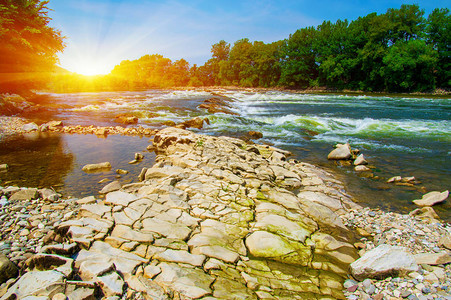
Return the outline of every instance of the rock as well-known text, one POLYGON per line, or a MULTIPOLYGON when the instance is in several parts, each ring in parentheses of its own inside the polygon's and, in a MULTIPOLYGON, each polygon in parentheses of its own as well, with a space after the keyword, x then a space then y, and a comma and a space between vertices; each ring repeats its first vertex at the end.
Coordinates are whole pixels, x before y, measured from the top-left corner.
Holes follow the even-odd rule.
POLYGON ((393 183, 400 182, 402 181, 402 177, 400 176, 396 176, 389 178, 387 181, 387 183, 393 183))
POLYGON ((125 175, 129 173, 129 171, 121 169, 117 169, 116 172, 117 174, 121 175, 125 175))
POLYGON ((414 255, 415 261, 419 264, 436 265, 447 264, 451 262, 451 257, 448 253, 444 252, 439 252, 441 253, 421 253, 414 255))
POLYGON ((183 125, 182 129, 189 128, 194 128, 199 129, 199 130, 203 128, 204 119, 202 119, 198 117, 194 118, 190 120, 186 121, 178 125, 183 125))
POLYGON ((261 132, 255 131, 249 131, 248 134, 249 135, 251 139, 259 139, 263 138, 263 134, 261 132))
POLYGON ((52 300, 67 300, 67 296, 63 293, 57 293, 59 294, 55 294, 52 298, 52 300))
POLYGON ((371 171, 371 169, 364 165, 359 165, 355 166, 354 170, 357 172, 366 172, 371 171))
POLYGON ((340 145, 335 149, 328 154, 328 159, 331 160, 346 160, 351 158, 352 157, 351 148, 349 144, 343 144, 345 145, 340 145))
POLYGON ((419 206, 432 206, 443 202, 448 198, 449 192, 447 189, 446 191, 442 192, 434 191, 423 195, 422 199, 413 200, 413 203, 419 206))
POLYGON ((367 165, 368 163, 364 157, 363 154, 358 155, 354 161, 354 165, 356 166, 361 165, 367 165))
POLYGON ((6 172, 8 170, 9 166, 6 164, 0 164, 0 172, 6 172))
POLYGON ((40 271, 45 270, 54 270, 59 272, 63 274, 67 277, 70 277, 73 271, 72 267, 73 263, 73 259, 58 255, 38 253, 30 258, 28 261, 28 266, 30 270, 35 270, 35 269, 40 271))
POLYGON ((65 278, 63 274, 57 271, 52 270, 48 271, 31 271, 24 274, 14 285, 9 288, 7 292, 1 299, 22 299, 28 296, 45 296, 49 297, 52 295, 59 293, 63 293, 65 289, 65 278))
POLYGON ((114 181, 101 188, 103 189, 98 192, 101 194, 106 194, 112 192, 117 191, 121 189, 121 185, 119 181, 114 181))
POLYGON ((144 159, 144 155, 140 153, 135 153, 134 158, 135 156, 135 160, 139 161, 144 159))
POLYGON ((123 113, 125 114, 120 114, 115 116, 115 120, 117 123, 128 124, 134 124, 138 123, 138 119, 137 117, 132 115, 133 114, 123 113))
POLYGON ((135 201, 138 199, 135 195, 121 191, 114 191, 107 194, 105 200, 105 204, 118 205, 124 206, 124 207, 128 206, 131 202, 135 201))
POLYGON ((204 255, 198 255, 192 254, 186 251, 182 251, 176 250, 168 249, 163 252, 157 254, 152 258, 161 261, 180 263, 184 263, 199 267, 203 265, 204 261, 206 260, 206 256, 204 255))
POLYGON ((92 164, 88 164, 84 166, 83 165, 82 171, 86 172, 87 173, 92 173, 105 171, 109 171, 111 168, 112 167, 110 163, 108 162, 101 162, 103 163, 92 164))
POLYGON ((382 279, 393 275, 393 277, 409 273, 417 270, 418 266, 413 256, 405 251, 404 248, 392 246, 385 244, 383 244, 367 252, 359 259, 354 262, 350 265, 352 275, 358 280, 362 280, 368 278, 382 279))
POLYGON ((55 201, 59 199, 60 195, 54 191, 55 190, 44 188, 46 189, 41 189, 40 188, 39 193, 44 200, 55 201))
POLYGON ((37 131, 39 130, 39 126, 37 124, 33 123, 27 123, 29 124, 25 124, 22 129, 26 132, 37 131))
POLYGON ((16 265, 9 260, 7 256, 0 252, 0 285, 7 281, 8 279, 16 277, 18 275, 19 271, 16 265))
POLYGON ((426 207, 418 208, 410 212, 409 215, 421 219, 427 219, 432 221, 435 220, 439 220, 439 217, 433 208, 429 206, 424 206, 426 207))
POLYGON ((96 280, 100 286, 104 294, 108 297, 117 296, 121 296, 123 293, 125 283, 121 276, 116 272, 113 272, 100 276, 97 277, 96 280))
POLYGON ((439 241, 439 245, 440 245, 450 250, 451 250, 451 235, 447 234, 447 235, 441 237, 439 241))
POLYGON ((208 103, 204 102, 198 106, 198 108, 205 109, 207 109, 210 114, 221 113, 233 115, 239 115, 239 114, 222 105, 215 103, 208 103))
POLYGON ((9 199, 9 201, 18 201, 31 200, 35 199, 39 196, 38 189, 34 188, 28 188, 26 189, 22 189, 13 194, 9 199))

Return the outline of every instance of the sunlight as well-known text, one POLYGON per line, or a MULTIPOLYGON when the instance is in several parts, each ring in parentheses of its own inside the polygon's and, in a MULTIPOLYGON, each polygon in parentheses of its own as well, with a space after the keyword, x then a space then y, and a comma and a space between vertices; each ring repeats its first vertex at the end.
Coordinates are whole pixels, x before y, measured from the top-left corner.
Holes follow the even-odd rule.
POLYGON ((76 58, 67 57, 62 65, 65 68, 69 71, 88 76, 99 75, 104 75, 110 73, 114 66, 118 62, 114 61, 110 62, 106 60, 102 59, 95 59, 91 57, 89 58, 76 57, 76 58))

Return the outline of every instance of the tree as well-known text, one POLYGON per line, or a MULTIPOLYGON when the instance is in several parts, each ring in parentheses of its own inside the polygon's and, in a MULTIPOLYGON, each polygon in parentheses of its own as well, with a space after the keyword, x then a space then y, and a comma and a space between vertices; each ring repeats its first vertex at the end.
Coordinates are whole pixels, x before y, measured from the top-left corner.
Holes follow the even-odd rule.
POLYGON ((431 45, 437 53, 438 57, 437 70, 437 86, 448 89, 451 88, 451 18, 449 9, 439 9, 437 8, 428 16, 426 29, 427 43, 431 45))
POLYGON ((49 1, 33 0, 0 0, 0 67, 1 71, 0 84, 0 92, 6 92, 25 93, 33 89, 41 88, 45 83, 46 78, 53 69, 57 61, 57 53, 62 51, 64 47, 63 38, 59 31, 49 26, 48 8, 47 5, 49 1))

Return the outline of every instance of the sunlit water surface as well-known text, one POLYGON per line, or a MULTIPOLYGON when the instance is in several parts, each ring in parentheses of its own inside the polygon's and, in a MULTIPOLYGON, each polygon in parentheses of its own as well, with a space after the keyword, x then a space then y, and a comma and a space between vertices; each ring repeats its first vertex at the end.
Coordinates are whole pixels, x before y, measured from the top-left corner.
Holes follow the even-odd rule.
MULTIPOLYGON (((261 131, 265 137, 258 142, 270 143, 294 153, 294 158, 322 166, 337 174, 347 184, 347 190, 359 201, 369 206, 406 212, 416 208, 410 201, 420 197, 424 191, 450 189, 451 152, 451 100, 440 98, 419 98, 392 96, 314 95, 274 92, 219 91, 234 100, 234 110, 241 116, 234 116, 221 114, 211 115, 196 107, 206 99, 213 96, 210 91, 152 91, 61 94, 44 94, 40 109, 25 117, 40 123, 50 120, 61 120, 67 125, 117 126, 113 117, 120 113, 131 113, 140 118, 138 125, 157 129, 163 127, 162 122, 170 120, 178 122, 198 116, 210 118, 211 124, 200 131, 212 135, 242 136, 250 130, 261 131), (326 157, 336 142, 349 142, 353 148, 359 148, 374 168, 373 173, 381 179, 371 179, 355 173, 350 167, 338 167, 326 157), (384 182, 394 175, 414 176, 423 183, 415 187, 395 186, 384 182)), ((96 195, 103 185, 97 182, 104 178, 117 179, 114 171, 120 168, 131 172, 118 179, 123 183, 135 181, 143 166, 152 166, 155 155, 146 151, 146 147, 149 143, 147 138, 120 136, 101 138, 91 135, 31 134, 27 136, 5 141, 0 144, 0 162, 11 165, 10 171, 0 174, 0 179, 3 183, 30 186, 51 186, 64 194, 79 197, 92 194, 96 195), (86 174, 81 171, 83 164, 110 161, 113 166, 111 172, 96 174, 86 174), (136 166, 128 164, 136 151, 145 154, 145 160, 136 166)), ((447 220, 451 220, 450 203, 435 207, 441 217, 447 220)))

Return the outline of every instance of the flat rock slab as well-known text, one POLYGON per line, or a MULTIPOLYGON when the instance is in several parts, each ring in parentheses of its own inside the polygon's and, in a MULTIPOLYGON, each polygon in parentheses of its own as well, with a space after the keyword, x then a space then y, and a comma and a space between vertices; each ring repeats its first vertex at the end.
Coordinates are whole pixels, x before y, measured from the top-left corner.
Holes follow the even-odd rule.
POLYGON ((434 191, 423 195, 422 199, 413 200, 413 203, 419 206, 432 206, 443 202, 447 199, 449 195, 449 191, 447 190, 443 192, 434 191))
POLYGON ((436 265, 447 264, 451 262, 451 257, 448 253, 444 252, 440 252, 442 253, 421 253, 414 255, 415 261, 419 264, 436 265))
POLYGON ((7 293, 1 299, 20 299, 24 298, 28 296, 46 296, 53 295, 59 293, 64 292, 65 287, 65 276, 61 273, 57 271, 49 270, 51 271, 31 271, 24 274, 12 287, 8 289, 7 293))
POLYGON ((359 259, 354 262, 350 265, 352 274, 356 279, 361 280, 368 278, 382 279, 391 276, 396 276, 409 273, 418 270, 418 266, 413 255, 405 251, 404 248, 392 246, 385 244, 383 244, 367 252, 359 259))

